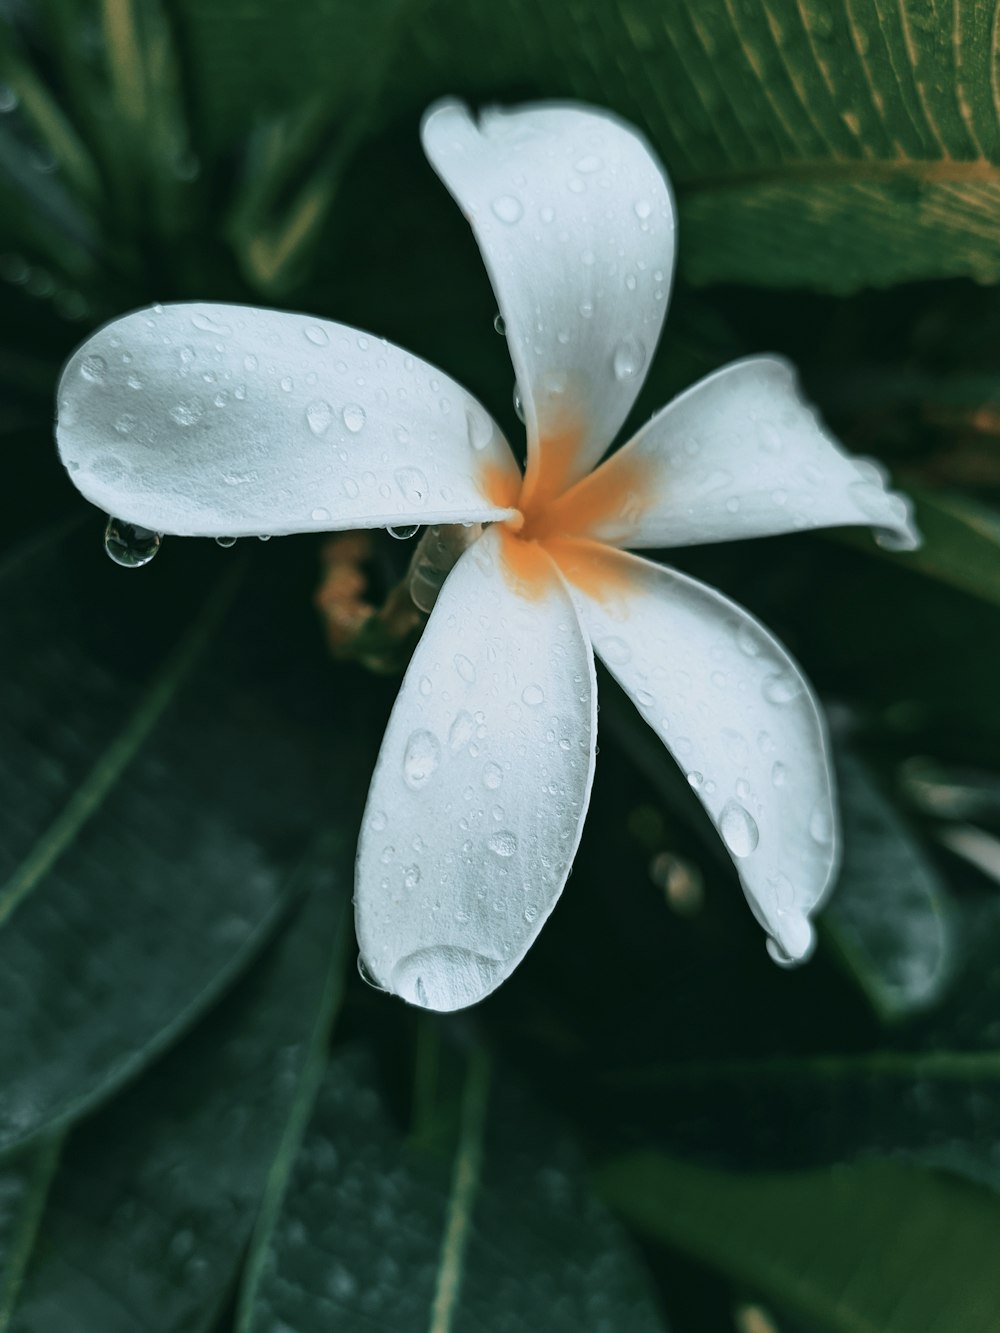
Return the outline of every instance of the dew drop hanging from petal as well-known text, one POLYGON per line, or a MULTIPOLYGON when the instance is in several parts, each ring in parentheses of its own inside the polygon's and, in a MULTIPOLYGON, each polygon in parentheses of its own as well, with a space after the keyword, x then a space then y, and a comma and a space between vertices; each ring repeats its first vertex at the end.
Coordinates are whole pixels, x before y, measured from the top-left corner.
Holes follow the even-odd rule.
POLYGON ((104 548, 107 555, 119 566, 127 568, 138 568, 146 565, 155 557, 161 546, 162 536, 158 533, 113 517, 109 517, 104 536, 104 548))

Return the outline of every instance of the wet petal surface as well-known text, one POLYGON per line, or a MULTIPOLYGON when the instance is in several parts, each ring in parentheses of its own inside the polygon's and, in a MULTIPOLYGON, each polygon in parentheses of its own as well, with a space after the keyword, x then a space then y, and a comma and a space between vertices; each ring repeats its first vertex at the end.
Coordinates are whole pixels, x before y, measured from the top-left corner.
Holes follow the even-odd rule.
POLYGON ((658 342, 669 295, 674 258, 674 210, 664 171, 639 133, 608 114, 580 106, 551 104, 484 112, 477 124, 463 105, 449 101, 432 110, 424 121, 423 142, 429 159, 469 219, 486 262, 505 326, 528 429, 528 488, 546 497, 587 472, 607 449, 634 402, 658 342))
POLYGON ((625 547, 664 547, 756 537, 841 525, 869 525, 892 549, 910 549, 919 543, 907 499, 888 490, 884 473, 876 463, 848 455, 831 436, 799 391, 792 366, 778 357, 756 357, 731 364, 698 383, 656 414, 638 435, 572 492, 576 509, 586 509, 591 492, 595 498, 608 489, 629 494, 629 501, 611 515, 604 508, 588 535, 625 547))
POLYGON ((575 590, 583 623, 598 654, 683 769, 730 853, 752 908, 771 937, 768 948, 779 962, 806 958, 814 943, 810 917, 822 900, 838 864, 838 837, 832 772, 820 709, 800 669, 773 636, 745 611, 715 591, 675 571, 590 543, 566 543, 557 558, 575 590))
POLYGON ((122 520, 160 533, 229 536, 495 519, 506 511, 486 497, 517 489, 520 473, 505 441, 485 409, 447 376, 395 346, 346 326, 305 316, 240 306, 182 304, 137 311, 100 329, 69 359, 59 386, 57 435, 60 453, 74 483, 89 500, 122 520))
POLYGON ((369 794, 358 854, 356 901, 358 938, 364 965, 377 984, 424 1008, 450 1011, 476 1002, 502 982, 520 961, 553 908, 569 873, 589 799, 594 763, 596 704, 593 660, 568 591, 545 555, 537 553, 549 576, 533 580, 528 597, 503 556, 500 533, 494 527, 463 555, 445 583, 410 665, 386 731, 369 794))

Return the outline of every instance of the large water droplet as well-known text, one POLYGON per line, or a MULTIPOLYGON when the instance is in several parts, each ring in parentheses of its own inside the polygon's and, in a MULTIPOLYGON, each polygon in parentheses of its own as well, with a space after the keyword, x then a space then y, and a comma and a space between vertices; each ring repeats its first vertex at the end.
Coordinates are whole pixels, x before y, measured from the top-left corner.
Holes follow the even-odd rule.
POLYGON ((750 855, 759 844, 759 830, 755 821, 748 811, 738 801, 730 800, 724 807, 719 818, 718 828, 722 838, 733 855, 740 858, 750 855))
POLYGON ((543 689, 537 683, 529 683, 522 691, 521 697, 523 702, 530 707, 537 707, 543 703, 545 697, 543 689))
POLYGON ((113 517, 109 517, 104 536, 104 547, 107 554, 116 564, 126 568, 137 568, 148 564, 156 555, 160 548, 162 539, 160 534, 113 517))
POLYGON ((507 224, 513 224, 519 221, 523 214, 523 207, 519 199, 509 193, 495 197, 492 203, 492 210, 497 218, 507 224))
POLYGON ((512 401, 515 414, 520 421, 524 423, 526 419, 523 401, 518 384, 515 382, 512 393, 512 401))
POLYGON ((419 530, 419 525, 400 525, 398 526, 389 526, 386 530, 389 536, 397 540, 407 540, 413 537, 419 530))
POLYGON ((646 349, 641 340, 634 336, 628 336, 616 346, 612 360, 613 371, 616 379, 622 381, 633 379, 641 373, 646 361, 646 349))
POLYGON ((359 433, 365 425, 367 419, 365 409, 358 403, 349 403, 342 409, 342 418, 345 426, 351 433, 359 433))
POLYGON ((229 549, 235 546, 237 539, 235 536, 217 536, 215 539, 217 545, 225 549, 229 549))
POLYGON ((104 383, 107 370, 107 364, 103 357, 96 355, 89 355, 81 362, 80 369, 81 376, 89 382, 97 384, 104 383))
POLYGON ((403 776, 406 783, 412 790, 421 790, 428 782, 439 766, 441 754, 440 743, 431 731, 421 729, 413 732, 407 743, 403 759, 403 776))
POLYGON ((803 684, 801 678, 791 671, 780 671, 769 675, 765 679, 762 686, 762 692, 764 697, 768 702, 776 704, 784 704, 792 701, 802 692, 803 684))
POLYGON ((495 316, 493 323, 494 328, 497 334, 505 337, 506 331, 506 325, 503 316, 498 312, 495 316))
POLYGON ((329 336, 324 328, 318 325, 307 325, 303 331, 307 340, 316 346, 323 347, 329 345, 329 336))
POLYGON ((477 1001, 494 988, 503 975, 504 965, 500 961, 454 945, 438 945, 416 951, 400 960, 392 970, 391 984, 394 992, 410 1003, 441 1012, 463 1008, 477 1001))
POLYGON ((502 858, 508 858, 514 855, 518 848, 518 841, 516 835, 508 830, 502 830, 492 835, 489 839, 487 845, 494 854, 502 858))

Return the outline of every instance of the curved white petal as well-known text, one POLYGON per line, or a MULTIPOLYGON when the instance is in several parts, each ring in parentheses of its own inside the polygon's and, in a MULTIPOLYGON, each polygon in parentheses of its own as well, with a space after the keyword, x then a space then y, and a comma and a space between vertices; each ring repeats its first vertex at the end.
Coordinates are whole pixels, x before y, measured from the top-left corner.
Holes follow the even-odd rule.
POLYGON ((667 303, 674 261, 674 210, 667 176, 644 139, 633 129, 607 113, 573 105, 533 105, 511 111, 485 110, 477 125, 463 105, 448 100, 425 117, 421 136, 429 159, 473 226, 502 314, 528 427, 528 481, 549 495, 587 472, 609 446, 637 396, 658 340, 667 303))
POLYGON ((906 498, 887 490, 885 475, 874 462, 846 455, 799 393, 793 368, 782 359, 765 355, 735 362, 702 380, 657 413, 635 437, 578 487, 631 497, 589 528, 589 535, 625 547, 665 547, 770 535, 831 526, 864 524, 874 527, 883 546, 910 550, 920 543, 906 498))
POLYGON ((576 586, 580 614, 596 651, 681 766, 728 848, 753 910, 772 938, 768 946, 777 961, 801 960, 810 952, 814 935, 809 920, 830 886, 839 857, 833 778, 822 714, 805 678, 783 647, 749 614, 717 592, 673 570, 590 543, 567 543, 568 557, 559 561, 576 586), (574 567, 574 547, 583 547, 582 578, 574 567))
POLYGON ((445 584, 407 672, 384 738, 367 803, 357 861, 356 918, 361 957, 375 982, 414 1004, 444 1012, 473 1004, 498 986, 520 961, 553 908, 569 872, 589 800, 595 753, 596 701, 593 660, 568 591, 545 556, 545 580, 526 597, 517 590, 501 553, 502 537, 493 527, 461 557, 445 584))
POLYGON ((494 519, 508 512, 489 498, 516 492, 520 474, 509 448, 491 418, 467 392, 434 368, 386 342, 342 325, 301 315, 230 305, 179 304, 136 311, 101 328, 70 357, 59 384, 57 435, 60 453, 76 486, 89 500, 118 517, 156 531, 188 535, 244 535, 494 519))

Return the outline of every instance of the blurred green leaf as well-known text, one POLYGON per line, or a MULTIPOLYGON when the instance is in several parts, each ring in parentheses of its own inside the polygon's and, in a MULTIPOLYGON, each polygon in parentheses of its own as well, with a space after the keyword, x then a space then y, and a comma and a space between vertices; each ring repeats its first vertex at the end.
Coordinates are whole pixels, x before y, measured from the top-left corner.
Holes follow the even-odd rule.
POLYGON ((956 493, 942 495, 910 489, 917 502, 916 509, 917 522, 924 539, 924 546, 908 555, 907 566, 996 605, 1000 605, 1000 515, 994 508, 956 493))
MULTIPOLYGON (((77 1116, 111 1094, 187 1029, 251 960, 297 892, 299 867, 332 788, 327 742, 338 710, 329 687, 325 716, 297 728, 284 699, 303 679, 290 643, 289 660, 276 670, 258 645, 261 622, 282 592, 262 574, 249 581, 241 556, 217 554, 226 571, 200 607, 178 551, 159 557, 175 567, 125 573, 103 558, 98 532, 77 531, 14 559, 0 585, 0 620, 10 637, 0 665, 0 840, 0 1064, 0 1148, 6 1151, 77 1116), (191 626, 177 628, 195 602, 191 626)), ((353 806, 341 800, 342 818, 353 832, 353 806)))
POLYGON ((1000 1271, 994 1259, 1000 1243, 1000 1205, 985 1191, 919 1171, 887 1164, 781 1176, 738 1176, 702 1168, 654 1154, 638 1154, 611 1162, 598 1175, 605 1195, 636 1227, 718 1269, 732 1280, 760 1292, 820 1333, 992 1333, 1000 1303, 1000 1271))
POLYGON ((346 954, 349 846, 337 837, 316 846, 308 900, 249 975, 202 1025, 111 1107, 75 1131, 62 1157, 10 1325, 11 1333, 65 1333, 68 1320, 81 1333, 191 1333, 211 1330, 228 1297, 273 1164, 305 1115, 339 998, 346 954), (336 856, 336 878, 331 885, 331 857, 336 856))
POLYGON ((332 1329, 471 1330, 512 1333, 528 1328, 654 1333, 664 1327, 626 1242, 589 1191, 578 1151, 554 1121, 478 1050, 461 1062, 455 1102, 446 1092, 448 1080, 432 1073, 414 1135, 407 1137, 395 1121, 366 1055, 352 1051, 333 1060, 272 1230, 258 1239, 261 1247, 251 1261, 239 1328, 246 1333, 289 1327, 303 1333, 332 1329))
POLYGON ((62 1136, 54 1136, 35 1148, 0 1166, 0 1329, 6 1331, 19 1294, 25 1268, 34 1245, 52 1178, 58 1162, 62 1146, 62 1136))
POLYGON ((952 945, 943 886, 939 876, 924 850, 871 778, 862 762, 839 746, 838 763, 840 805, 843 824, 843 860, 833 893, 820 919, 825 933, 832 938, 882 1018, 891 1020, 927 1007, 940 993, 945 983, 952 945))

